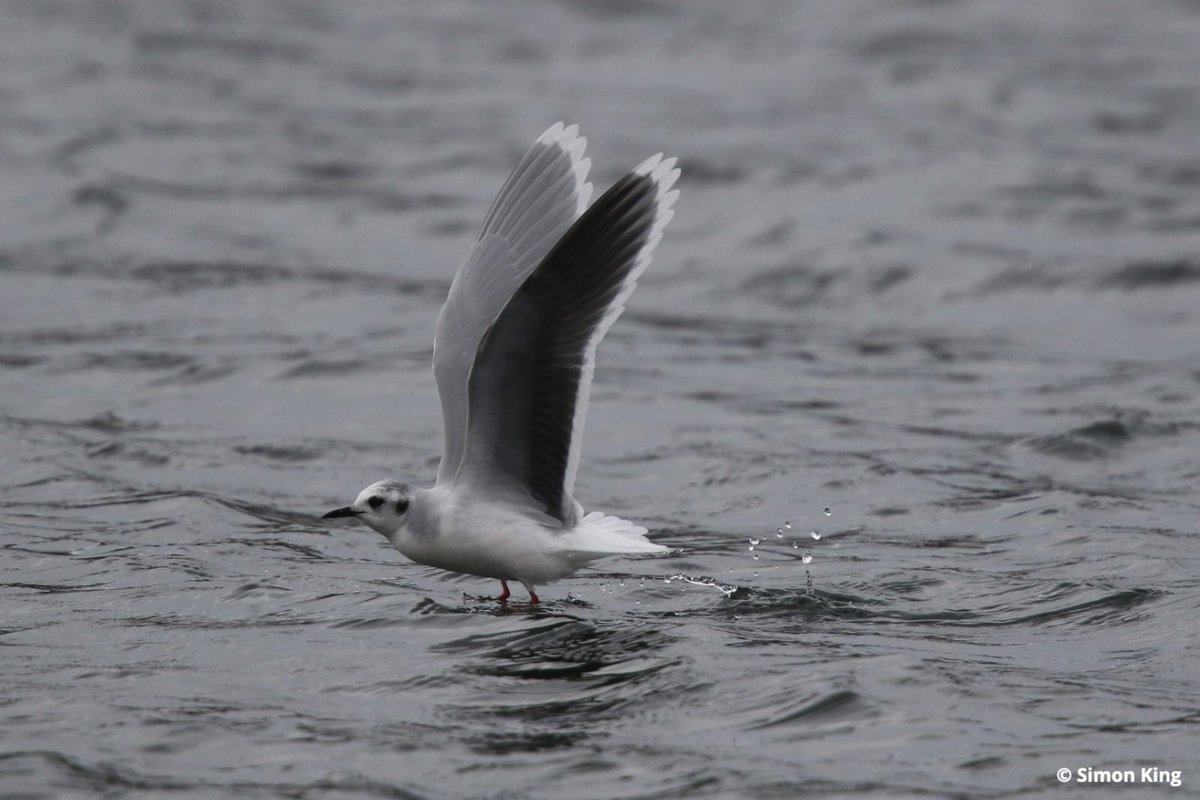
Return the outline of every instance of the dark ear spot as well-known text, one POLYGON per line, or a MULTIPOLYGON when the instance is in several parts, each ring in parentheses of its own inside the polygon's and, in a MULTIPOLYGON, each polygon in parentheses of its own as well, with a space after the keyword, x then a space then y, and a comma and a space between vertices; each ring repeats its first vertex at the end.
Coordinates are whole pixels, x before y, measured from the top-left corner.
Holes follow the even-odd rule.
POLYGON ((405 513, 409 507, 409 500, 405 499, 402 499, 397 501, 395 506, 397 513, 405 513))
POLYGON ((367 500, 368 504, 372 509, 377 509, 384 504, 384 498, 380 496, 373 496, 367 500))

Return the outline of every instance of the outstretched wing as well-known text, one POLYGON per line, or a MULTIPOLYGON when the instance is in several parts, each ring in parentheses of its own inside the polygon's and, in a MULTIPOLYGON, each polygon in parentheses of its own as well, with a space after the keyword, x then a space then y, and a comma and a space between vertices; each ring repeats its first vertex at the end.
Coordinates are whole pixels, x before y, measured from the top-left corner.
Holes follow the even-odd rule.
POLYGON ((673 213, 672 206, 679 192, 670 190, 679 175, 674 160, 657 155, 623 177, 584 213, 521 285, 482 339, 470 377, 467 443, 456 484, 552 517, 564 526, 573 526, 580 511, 572 496, 597 346, 621 312, 673 213))
POLYGON ((438 320, 434 346, 434 370, 442 406, 444 429, 444 450, 437 483, 452 481, 460 466, 466 436, 468 397, 468 377, 482 338, 517 289, 587 206, 593 187, 586 180, 591 160, 583 157, 586 139, 578 135, 578 128, 557 123, 539 137, 504 184, 487 215, 477 241, 456 274, 438 320))

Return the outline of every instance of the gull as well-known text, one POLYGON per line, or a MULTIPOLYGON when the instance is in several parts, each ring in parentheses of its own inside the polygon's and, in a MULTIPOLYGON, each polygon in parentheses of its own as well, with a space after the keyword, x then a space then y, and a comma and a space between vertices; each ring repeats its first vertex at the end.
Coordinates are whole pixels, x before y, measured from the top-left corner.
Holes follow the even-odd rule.
POLYGON ((499 579, 502 603, 510 596, 508 581, 518 581, 527 589, 531 606, 539 602, 535 586, 568 577, 592 561, 610 555, 662 553, 668 549, 647 539, 647 528, 597 510, 587 514, 573 496, 597 347, 619 315, 674 213, 676 159, 657 154, 630 171, 590 206, 589 160, 577 126, 559 123, 546 130, 526 153, 502 187, 469 254, 458 269, 436 325, 433 360, 444 424, 444 450, 434 487, 425 489, 391 479, 370 484, 351 505, 325 513, 324 518, 354 517, 385 536, 398 551, 413 561, 452 572, 499 579))

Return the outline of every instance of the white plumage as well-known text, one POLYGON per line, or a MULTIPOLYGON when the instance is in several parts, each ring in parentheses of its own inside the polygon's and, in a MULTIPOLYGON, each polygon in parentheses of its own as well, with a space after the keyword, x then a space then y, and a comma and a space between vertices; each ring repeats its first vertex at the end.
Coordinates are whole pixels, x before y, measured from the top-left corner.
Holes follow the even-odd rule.
POLYGON ((356 517, 386 536, 400 552, 415 561, 451 571, 501 579, 506 600, 509 580, 522 581, 536 604, 534 586, 568 576, 591 561, 607 555, 666 551, 646 538, 646 528, 596 511, 585 515, 573 494, 597 346, 622 311, 674 211, 676 162, 656 154, 620 179, 590 207, 589 159, 583 156, 586 141, 576 127, 556 123, 538 138, 502 187, 468 256, 458 270, 438 320, 433 363, 443 410, 444 452, 435 487, 423 490, 391 479, 366 487, 352 505, 327 513, 326 517, 356 517))

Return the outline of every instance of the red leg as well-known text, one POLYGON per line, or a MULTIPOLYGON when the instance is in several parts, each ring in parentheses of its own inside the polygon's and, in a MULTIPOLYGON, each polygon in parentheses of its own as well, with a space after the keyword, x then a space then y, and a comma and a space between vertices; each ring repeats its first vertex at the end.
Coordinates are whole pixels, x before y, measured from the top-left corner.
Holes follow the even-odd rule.
POLYGON ((497 599, 500 602, 506 602, 510 595, 510 591, 506 581, 501 579, 502 588, 502 592, 497 599))
POLYGON ((539 603, 539 599, 532 586, 525 584, 525 588, 526 588, 529 594, 530 598, 530 605, 535 605, 539 603))

